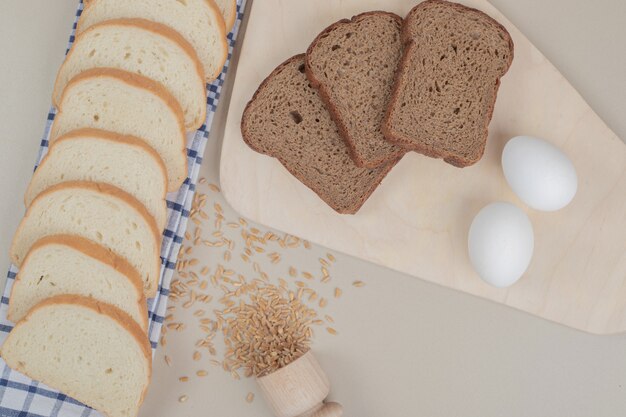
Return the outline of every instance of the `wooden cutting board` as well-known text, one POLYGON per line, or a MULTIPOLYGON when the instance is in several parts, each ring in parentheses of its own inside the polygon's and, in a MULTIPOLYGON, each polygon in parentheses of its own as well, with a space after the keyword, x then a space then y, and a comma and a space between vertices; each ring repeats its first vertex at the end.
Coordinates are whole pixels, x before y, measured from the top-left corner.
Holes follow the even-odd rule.
POLYGON ((515 57, 512 67, 503 79, 490 129, 487 150, 481 162, 469 168, 457 169, 437 160, 409 153, 392 171, 356 216, 338 215, 325 205, 316 195, 290 175, 277 160, 253 152, 241 141, 240 120, 245 105, 264 78, 279 64, 292 55, 303 52, 316 34, 335 21, 369 10, 384 9, 404 16, 416 2, 405 0, 254 0, 237 72, 226 126, 221 159, 221 185, 226 198, 239 213, 258 222, 363 259, 451 288, 482 297, 582 330, 599 334, 616 333, 626 331, 626 147, 595 113, 561 74, 507 19, 485 0, 462 0, 463 4, 480 9, 496 19, 508 29, 515 43, 515 57), (511 201, 528 212, 535 231, 535 252, 530 267, 522 279, 509 289, 495 289, 482 282, 471 267, 467 253, 467 232, 474 215, 484 206, 495 201, 511 201), (506 141, 516 135, 531 135, 547 139, 559 147, 572 159, 579 176, 579 192, 570 206, 554 214, 528 209, 509 189, 501 171, 500 154, 506 141))

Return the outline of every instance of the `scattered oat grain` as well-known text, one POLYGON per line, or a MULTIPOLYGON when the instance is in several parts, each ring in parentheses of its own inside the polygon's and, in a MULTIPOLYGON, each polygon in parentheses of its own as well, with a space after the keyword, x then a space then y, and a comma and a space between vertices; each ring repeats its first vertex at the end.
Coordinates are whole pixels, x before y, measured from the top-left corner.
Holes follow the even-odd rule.
MULTIPOLYGON (((255 227, 250 227, 245 219, 239 218, 235 221, 226 218, 221 203, 207 201, 207 195, 196 193, 192 206, 191 219, 197 227, 185 233, 185 239, 194 246, 181 246, 176 265, 177 275, 171 285, 171 299, 184 308, 191 308, 195 302, 209 304, 213 296, 198 291, 207 289, 209 282, 222 293, 216 300, 222 306, 210 313, 202 309, 196 309, 193 315, 199 319, 194 322, 200 338, 196 341, 192 356, 194 361, 201 361, 203 355, 217 356, 213 338, 223 335, 226 350, 222 361, 208 358, 211 365, 221 367, 235 378, 265 375, 286 365, 308 351, 314 332, 312 326, 323 326, 329 334, 337 335, 337 331, 331 327, 325 327, 334 322, 331 316, 325 315, 325 321, 309 305, 325 309, 329 299, 320 297, 313 289, 307 286, 309 280, 320 278, 323 283, 331 281, 329 269, 337 259, 329 252, 318 259, 322 275, 299 270, 292 266, 287 269, 291 278, 301 276, 303 280, 286 280, 267 274, 253 258, 266 257, 273 264, 278 264, 283 256, 275 247, 312 249, 311 243, 288 234, 277 235, 270 231, 262 231, 255 227), (218 265, 213 275, 208 265, 199 267, 199 260, 191 257, 197 244, 223 249, 222 257, 224 262, 230 262, 233 256, 239 255, 244 262, 251 263, 256 274, 248 280, 236 271, 218 265), (241 235, 244 245, 235 252, 234 235, 241 235), (215 222, 208 222, 209 212, 205 210, 213 203, 215 222), (213 240, 202 240, 203 226, 205 236, 211 234, 213 240), (222 230, 222 223, 233 231, 222 230), (277 280, 280 285, 274 285, 277 280)), ((186 325, 181 322, 174 322, 176 315, 167 314, 160 342, 164 347, 166 343, 165 335, 167 331, 182 331, 186 325)), ((208 371, 200 369, 195 372, 198 377, 208 376, 208 371)), ((341 288, 334 288, 334 297, 339 298, 342 294, 341 288)), ((214 184, 207 184, 211 191, 219 192, 219 187, 214 184)), ((246 398, 248 402, 253 402, 254 394, 250 392, 246 398)), ((172 366, 172 360, 166 354, 165 359, 168 366, 172 366)), ((182 376, 178 381, 187 382, 190 377, 182 376)), ((180 403, 188 400, 185 394, 179 398, 180 403)), ((354 281, 354 287, 362 286, 359 281, 354 281)))

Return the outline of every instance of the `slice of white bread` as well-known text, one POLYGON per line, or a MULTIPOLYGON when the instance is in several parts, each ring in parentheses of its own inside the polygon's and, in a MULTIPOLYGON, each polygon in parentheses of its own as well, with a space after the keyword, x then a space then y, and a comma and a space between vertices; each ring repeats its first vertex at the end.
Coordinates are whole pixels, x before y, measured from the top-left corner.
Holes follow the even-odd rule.
POLYGON ((210 82, 217 78, 221 72, 227 57, 228 49, 224 19, 213 0, 187 0, 183 1, 161 0, 90 0, 85 2, 85 6, 77 26, 76 33, 78 35, 93 25, 106 21, 123 18, 141 18, 166 25, 180 33, 194 48, 203 65, 206 81, 210 82))
POLYGON ((220 10, 225 22, 226 32, 230 32, 234 25, 236 19, 237 9, 237 4, 236 0, 214 0, 220 10))
POLYGON ((128 261, 141 275, 144 283, 144 293, 149 297, 155 296, 157 290, 160 270, 160 248, 161 236, 156 227, 156 223, 142 204, 129 194, 118 188, 107 184, 75 181, 59 184, 49 188, 32 201, 14 236, 10 251, 11 259, 15 265, 20 266, 29 250, 36 241, 45 236, 60 234, 76 235, 96 242, 128 261))
POLYGON ((99 182, 113 185, 132 195, 143 204, 154 218, 160 232, 164 229, 167 215, 166 194, 167 176, 164 164, 158 154, 143 141, 133 136, 126 136, 96 129, 86 128, 65 134, 54 142, 34 174, 25 194, 25 206, 29 206, 34 198, 46 189, 54 185, 71 181, 82 181, 99 182))
POLYGON ((190 130, 195 130, 204 123, 206 116, 206 94, 204 70, 192 46, 177 32, 165 25, 141 19, 118 19, 105 22, 92 26, 77 37, 58 73, 53 92, 53 102, 58 108, 63 90, 69 81, 75 76, 88 69, 107 67, 116 68, 145 76, 162 84, 179 102, 184 113, 185 126, 190 130))
POLYGON ((86 296, 113 305, 125 312, 137 322, 143 330, 147 331, 148 321, 146 300, 143 291, 143 283, 139 274, 127 261, 101 246, 85 238, 67 235, 51 235, 38 240, 29 251, 18 273, 12 288, 9 304, 8 317, 12 322, 19 322, 30 309, 40 302, 55 295, 70 294, 86 296))
POLYGON ((101 412, 109 417, 135 417, 144 398, 151 376, 151 351, 149 342, 142 330, 127 314, 113 306, 84 297, 72 295, 61 295, 46 300, 36 305, 28 314, 10 333, 1 348, 0 354, 9 367, 49 386, 101 412))
POLYGON ((177 101, 161 84, 143 76, 112 68, 95 68, 84 72, 72 79, 64 90, 50 134, 51 144, 58 137, 74 130, 90 127, 141 138, 159 154, 166 166, 168 179, 168 191, 176 191, 187 176, 186 138, 182 111, 177 101))

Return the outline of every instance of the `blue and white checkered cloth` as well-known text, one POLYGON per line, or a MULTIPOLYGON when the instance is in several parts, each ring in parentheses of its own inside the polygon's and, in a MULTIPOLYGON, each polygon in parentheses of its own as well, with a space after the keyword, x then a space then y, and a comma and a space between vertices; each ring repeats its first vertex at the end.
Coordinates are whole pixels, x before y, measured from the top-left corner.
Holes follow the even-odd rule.
MULTIPOLYGON (((203 155, 234 47, 236 38, 243 16, 246 0, 237 0, 237 19, 232 31, 228 36, 229 54, 225 67, 217 80, 207 86, 207 118, 204 125, 198 131, 189 134, 187 150, 189 170, 187 178, 177 194, 170 194, 167 201, 169 218, 168 224, 163 236, 161 255, 162 262, 159 291, 156 297, 149 301, 149 336, 154 354, 159 339, 166 310, 171 281, 176 265, 177 258, 187 225, 203 155)), ((61 393, 12 370, 0 358, 0 417, 57 417, 96 417, 100 414, 61 393)), ((8 273, 7 281, 0 304, 0 345, 14 326, 7 319, 7 313, 10 293, 17 271, 16 266, 11 266, 8 273)), ((48 115, 37 163, 38 165, 48 149, 48 139, 51 126, 55 116, 55 110, 51 109, 48 115)), ((78 6, 71 36, 69 42, 68 51, 74 41, 76 23, 83 9, 82 0, 78 6)))

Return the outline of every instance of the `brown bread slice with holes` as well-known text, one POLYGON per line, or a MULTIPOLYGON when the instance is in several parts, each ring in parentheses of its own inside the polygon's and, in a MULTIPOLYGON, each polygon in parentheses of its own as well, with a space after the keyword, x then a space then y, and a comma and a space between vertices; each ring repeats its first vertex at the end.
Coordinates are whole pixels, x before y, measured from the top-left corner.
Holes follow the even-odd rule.
POLYGON ((319 90, 321 96, 338 127, 341 135, 351 149, 353 159, 359 167, 375 168, 400 157, 406 152, 402 147, 385 140, 381 130, 381 124, 392 92, 395 72, 402 55, 401 29, 402 25, 402 18, 394 14, 375 10, 355 16, 350 20, 345 19, 335 23, 320 33, 307 50, 306 59, 306 67, 307 75, 313 86, 319 90))
POLYGON ((260 86, 244 111, 241 126, 244 141, 255 151, 277 158, 288 171, 313 191, 332 208, 339 213, 352 214, 357 212, 398 160, 393 161, 375 169, 358 168, 354 163, 347 146, 339 134, 337 128, 317 91, 311 87, 305 73, 304 54, 292 57, 275 69, 260 86))
POLYGON ((457 167, 469 166, 480 160, 485 150, 489 123, 491 119, 501 78, 512 64, 514 49, 512 39, 504 27, 496 21, 482 12, 462 5, 441 0, 427 0, 414 7, 404 20, 402 36, 405 47, 402 61, 397 71, 394 92, 382 128, 386 138, 408 149, 436 158, 440 158, 457 167))

